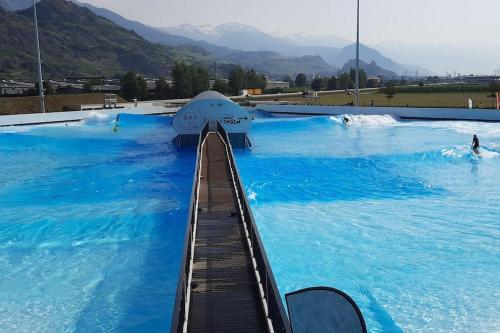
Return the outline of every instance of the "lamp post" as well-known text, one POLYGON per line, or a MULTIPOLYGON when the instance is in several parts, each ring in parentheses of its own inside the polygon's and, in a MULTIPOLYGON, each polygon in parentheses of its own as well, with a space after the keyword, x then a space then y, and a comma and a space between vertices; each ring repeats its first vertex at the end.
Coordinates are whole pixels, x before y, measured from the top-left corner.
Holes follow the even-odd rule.
POLYGON ((359 63, 359 40, 360 36, 359 21, 359 12, 360 14, 359 7, 359 0, 357 0, 357 30, 356 51, 356 106, 359 107, 360 105, 360 82, 359 63))
POLYGON ((36 0, 33 0, 34 22, 35 27, 36 47, 37 51, 38 71, 39 90, 40 104, 40 111, 41 113, 45 113, 45 101, 43 87, 42 69, 41 62, 40 44, 39 41, 38 24, 37 19, 36 4, 36 0))

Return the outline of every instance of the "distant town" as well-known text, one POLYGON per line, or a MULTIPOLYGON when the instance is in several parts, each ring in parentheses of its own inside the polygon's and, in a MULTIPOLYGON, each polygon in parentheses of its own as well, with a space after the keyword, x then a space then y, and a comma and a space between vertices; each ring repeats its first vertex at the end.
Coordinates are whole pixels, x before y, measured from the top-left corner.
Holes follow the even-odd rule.
MULTIPOLYGON (((48 95, 55 94, 107 93, 121 94, 123 90, 123 83, 121 79, 109 79, 102 77, 71 77, 58 80, 44 81, 44 90, 48 95)), ((402 76, 400 80, 384 80, 384 76, 380 75, 375 77, 368 77, 365 87, 372 88, 384 87, 388 83, 402 86, 411 85, 448 85, 452 84, 463 85, 483 85, 500 84, 500 76, 495 75, 441 76, 428 76, 424 77, 402 76)), ((237 95, 260 95, 268 93, 273 94, 292 92, 296 92, 298 88, 320 91, 324 90, 353 89, 353 82, 338 87, 327 84, 330 79, 319 76, 314 76, 304 82, 300 81, 299 73, 296 79, 278 80, 266 77, 265 87, 244 86, 237 95)), ((37 85, 34 81, 5 80, 0 80, 0 97, 37 96, 37 85)), ((150 78, 144 78, 148 93, 144 100, 154 100, 158 81, 163 79, 172 90, 175 83, 172 79, 150 78)), ((229 84, 229 78, 222 79, 210 79, 207 84, 211 90, 217 83, 229 84)), ((341 76, 336 76, 337 80, 341 80, 341 76)), ((226 95, 230 91, 223 91, 226 95)), ((187 96, 179 96, 183 98, 187 96)))

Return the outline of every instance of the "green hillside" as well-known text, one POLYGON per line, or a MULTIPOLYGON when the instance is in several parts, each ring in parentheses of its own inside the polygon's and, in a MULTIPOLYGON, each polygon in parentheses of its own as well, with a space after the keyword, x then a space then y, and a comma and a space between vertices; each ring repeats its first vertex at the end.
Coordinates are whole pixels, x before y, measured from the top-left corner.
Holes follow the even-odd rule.
MULTIPOLYGON (((213 62, 213 58, 204 48, 193 46, 165 46, 149 42, 134 32, 120 27, 114 23, 66 0, 43 0, 37 7, 44 74, 46 78, 62 78, 72 76, 105 76, 110 77, 119 76, 131 69, 147 76, 167 75, 175 60, 181 59, 186 62, 203 64, 207 65, 213 62)), ((0 9, 0 79, 33 79, 36 75, 36 62, 34 44, 33 10, 31 8, 17 12, 8 12, 0 9)))

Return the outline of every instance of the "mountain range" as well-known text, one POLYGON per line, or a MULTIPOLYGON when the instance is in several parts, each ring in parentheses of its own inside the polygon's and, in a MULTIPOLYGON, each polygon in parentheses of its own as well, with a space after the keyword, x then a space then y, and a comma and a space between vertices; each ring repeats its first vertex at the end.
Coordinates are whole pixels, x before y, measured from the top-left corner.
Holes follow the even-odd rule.
MULTIPOLYGON (((0 0, 0 8, 2 8, 5 10, 9 11, 13 11, 20 10, 28 8, 32 6, 33 2, 32 0, 0 0)), ((41 0, 35 0, 38 2, 41 0)))
MULTIPOLYGON (((79 5, 89 9, 96 14, 108 19, 120 26, 136 32, 151 42, 171 46, 182 45, 186 44, 199 46, 208 51, 222 63, 230 63, 240 65, 254 69, 275 78, 281 78, 286 75, 295 75, 302 72, 311 75, 319 74, 322 75, 331 75, 336 72, 336 67, 327 63, 320 57, 316 56, 312 57, 306 52, 301 54, 300 51, 294 55, 285 55, 272 49, 266 49, 268 45, 242 48, 238 48, 239 44, 231 45, 217 44, 202 38, 202 34, 196 34, 193 29, 193 34, 178 34, 165 28, 156 28, 145 25, 139 22, 127 19, 107 9, 96 7, 92 5, 78 2, 79 5)), ((245 26, 248 31, 252 31, 257 29, 245 26)), ((184 25, 187 31, 189 25, 184 25)), ((267 35, 263 33, 261 35, 265 37, 267 35)), ((249 36, 241 36, 246 39, 249 36)))
MULTIPOLYGON (((359 66, 360 64, 360 69, 363 69, 367 75, 372 77, 375 76, 382 75, 385 77, 394 77, 398 75, 394 72, 387 70, 386 70, 379 66, 378 65, 375 61, 370 62, 372 63, 367 63, 361 60, 359 66)), ((340 71, 342 73, 350 72, 350 70, 356 68, 356 61, 353 59, 346 63, 340 71)))
MULTIPOLYGON (((117 77, 129 70, 135 70, 145 75, 155 76, 168 74, 173 63, 178 59, 183 59, 188 62, 208 65, 214 61, 214 57, 208 52, 200 47, 187 45, 167 46, 151 43, 134 32, 118 26, 112 22, 72 3, 64 0, 43 0, 37 6, 44 74, 49 78, 62 78, 70 76, 98 76, 117 77)), ((36 71, 36 62, 34 48, 33 7, 12 13, 0 9, 0 78, 22 79, 34 78, 36 71)))
MULTIPOLYGON (((247 51, 273 51, 288 56, 318 55, 329 65, 336 69, 342 68, 344 64, 355 58, 355 44, 334 35, 325 36, 323 41, 319 38, 293 37, 277 37, 263 32, 251 26, 234 23, 228 23, 215 26, 206 25, 198 27, 193 25, 185 24, 174 27, 161 28, 162 31, 195 40, 205 41, 215 45, 247 51), (314 43, 322 43, 314 47, 314 43), (329 42, 331 46, 324 46, 329 42)), ((417 66, 401 64, 385 56, 373 48, 360 43, 360 59, 367 63, 374 61, 383 68, 399 75, 405 72, 411 72, 418 70, 422 73, 430 71, 417 66)))
MULTIPOLYGON (((43 0, 39 5, 40 34, 45 68, 52 75, 117 75, 127 69, 134 69, 146 75, 165 75, 174 61, 178 59, 201 64, 212 69, 216 62, 219 70, 224 74, 235 63, 264 73, 273 78, 281 79, 286 75, 295 75, 302 72, 311 76, 318 74, 325 76, 333 74, 346 67, 346 63, 354 58, 355 47, 346 40, 335 36, 325 36, 325 40, 336 46, 313 46, 304 44, 321 41, 300 37, 279 37, 265 33, 253 27, 234 23, 199 27, 185 24, 177 27, 155 28, 123 17, 105 8, 100 8, 73 0, 79 7, 68 3, 64 0, 43 0), (54 7, 54 1, 66 9, 71 8, 71 14, 54 7), (67 58, 67 62, 57 64, 56 59, 67 58), (95 22, 99 23, 91 28, 87 22, 95 22), (67 53, 52 54, 54 50, 63 51, 67 53), (98 49, 92 48, 96 44, 100 44, 98 49), (97 59, 98 54, 107 55, 97 59), (47 10, 54 12, 48 16, 47 10), (100 37, 96 40, 91 39, 96 36, 100 37), (115 36, 119 36, 117 43, 115 36)), ((8 67, 4 66, 0 69, 0 75, 5 76, 5 72, 21 75, 33 71, 32 26, 29 11, 25 10, 1 14, 11 16, 0 21, 0 30, 17 22, 24 36, 22 42, 20 36, 0 37, 0 54, 9 54, 8 67), (19 60, 14 56, 19 44, 24 46, 19 51, 19 60)), ((377 66, 372 66, 371 75, 395 76, 414 68, 399 64, 372 48, 361 45, 361 59, 368 65, 375 61, 377 66)), ((0 7, 11 11, 26 8, 32 4, 32 0, 0 0, 0 7)))

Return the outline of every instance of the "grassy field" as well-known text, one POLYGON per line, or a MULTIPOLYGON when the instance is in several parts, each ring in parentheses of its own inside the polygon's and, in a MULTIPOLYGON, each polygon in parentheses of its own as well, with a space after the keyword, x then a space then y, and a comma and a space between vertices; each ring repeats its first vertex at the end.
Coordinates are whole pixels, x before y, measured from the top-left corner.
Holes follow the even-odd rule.
MULTIPOLYGON (((57 112, 69 110, 79 110, 80 105, 89 104, 104 104, 104 94, 100 93, 92 93, 88 94, 75 94, 53 95, 46 96, 46 112, 57 112)), ((31 113, 37 113, 40 109, 38 96, 29 96, 27 97, 6 97, 0 98, 0 115, 24 114, 31 113)), ((118 96, 118 102, 123 103, 127 101, 118 96)))
MULTIPOLYGON (((484 108, 493 108, 494 102, 487 92, 476 92, 464 93, 460 92, 446 93, 399 93, 395 95, 393 99, 389 102, 385 95, 376 91, 371 92, 366 92, 361 94, 361 100, 360 104, 363 106, 370 106, 372 101, 374 106, 411 107, 433 107, 440 108, 444 107, 457 108, 468 108, 468 97, 472 98, 475 107, 484 108)), ((354 100, 354 95, 347 95, 343 92, 330 93, 320 94, 315 104, 330 105, 344 105, 354 100)), ((276 99, 298 103, 306 103, 305 99, 301 97, 288 97, 284 96, 276 99)))

